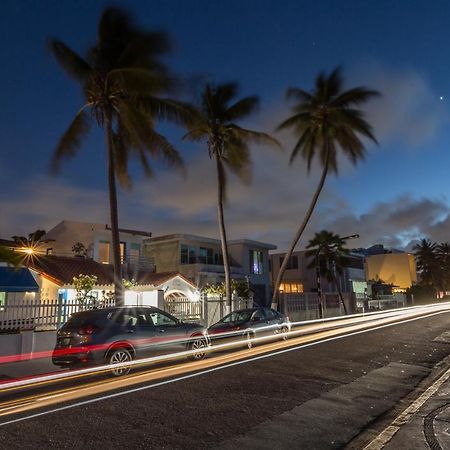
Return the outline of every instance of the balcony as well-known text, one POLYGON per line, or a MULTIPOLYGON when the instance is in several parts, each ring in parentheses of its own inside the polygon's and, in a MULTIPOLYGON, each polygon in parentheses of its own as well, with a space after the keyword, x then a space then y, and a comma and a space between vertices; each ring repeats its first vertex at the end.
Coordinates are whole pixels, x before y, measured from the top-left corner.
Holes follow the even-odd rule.
POLYGON ((137 254, 134 252, 126 252, 126 254, 122 256, 121 261, 122 265, 135 270, 143 270, 151 272, 156 272, 156 266, 154 260, 154 258, 146 256, 141 254, 137 254))

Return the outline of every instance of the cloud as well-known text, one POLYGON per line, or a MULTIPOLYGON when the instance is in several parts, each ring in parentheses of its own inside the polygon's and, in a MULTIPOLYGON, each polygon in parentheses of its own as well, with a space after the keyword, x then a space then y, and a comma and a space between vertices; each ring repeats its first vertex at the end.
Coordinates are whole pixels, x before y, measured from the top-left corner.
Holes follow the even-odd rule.
POLYGON ((368 103, 366 110, 368 119, 373 126, 380 143, 385 144, 392 140, 401 142, 409 147, 415 147, 435 137, 437 133, 448 120, 448 113, 444 105, 439 99, 439 95, 432 88, 424 76, 412 69, 391 68, 377 63, 371 62, 364 65, 358 65, 351 72, 351 82, 364 85, 377 90, 381 93, 381 97, 368 103))

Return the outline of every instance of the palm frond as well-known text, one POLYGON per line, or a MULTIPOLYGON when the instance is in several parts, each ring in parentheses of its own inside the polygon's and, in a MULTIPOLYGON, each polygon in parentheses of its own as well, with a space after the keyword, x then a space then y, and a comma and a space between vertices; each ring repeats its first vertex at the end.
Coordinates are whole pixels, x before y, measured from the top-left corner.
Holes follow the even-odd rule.
POLYGON ((246 117, 252 113, 256 111, 259 105, 259 98, 256 96, 252 96, 241 99, 228 108, 226 114, 227 120, 232 121, 246 117))
POLYGON ((282 148, 278 140, 273 137, 267 133, 255 131, 239 127, 239 126, 233 123, 228 125, 228 127, 235 136, 250 143, 254 143, 263 145, 267 145, 276 147, 280 149, 282 148))
POLYGON ((59 64, 65 71, 69 75, 78 81, 85 82, 92 72, 92 68, 84 59, 62 42, 56 39, 50 39, 48 45, 51 52, 59 64))
POLYGON ((54 153, 51 165, 51 170, 54 174, 58 172, 61 160, 65 158, 69 159, 74 156, 80 147, 83 139, 88 133, 90 131, 91 119, 83 107, 77 114, 68 128, 61 138, 54 153))

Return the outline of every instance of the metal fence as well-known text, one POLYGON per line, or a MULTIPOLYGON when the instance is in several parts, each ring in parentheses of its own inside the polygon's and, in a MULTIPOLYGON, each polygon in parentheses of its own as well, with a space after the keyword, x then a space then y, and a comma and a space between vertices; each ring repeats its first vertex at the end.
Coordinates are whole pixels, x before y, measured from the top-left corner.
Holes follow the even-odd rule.
MULTIPOLYGON (((319 302, 317 293, 284 293, 281 299, 282 312, 290 317, 290 319, 296 321, 303 320, 307 320, 319 318, 319 302)), ((323 293, 322 297, 324 317, 332 317, 342 315, 344 310, 338 293, 323 293)), ((351 302, 350 294, 344 292, 343 296, 345 302, 349 305, 351 302)))

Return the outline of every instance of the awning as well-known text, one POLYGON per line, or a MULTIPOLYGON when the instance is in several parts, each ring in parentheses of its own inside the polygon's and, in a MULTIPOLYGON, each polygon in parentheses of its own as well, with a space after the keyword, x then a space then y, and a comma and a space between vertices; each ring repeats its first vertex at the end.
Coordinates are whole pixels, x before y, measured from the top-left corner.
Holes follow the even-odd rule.
POLYGON ((0 292, 36 292, 40 289, 34 278, 30 272, 27 268, 16 269, 9 267, 0 267, 0 292))

